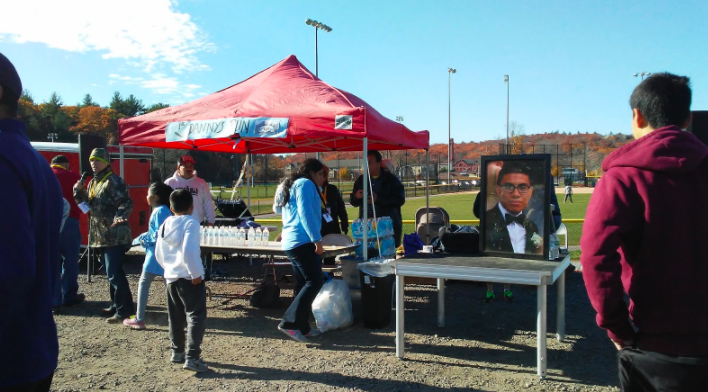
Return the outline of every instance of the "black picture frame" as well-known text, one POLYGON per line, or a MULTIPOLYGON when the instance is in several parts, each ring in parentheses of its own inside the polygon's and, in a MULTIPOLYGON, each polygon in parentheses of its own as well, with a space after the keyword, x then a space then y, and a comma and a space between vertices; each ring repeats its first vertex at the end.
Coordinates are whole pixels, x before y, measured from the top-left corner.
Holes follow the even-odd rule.
MULTIPOLYGON (((481 157, 480 218, 480 242, 479 247, 481 255, 488 256, 540 260, 548 260, 551 221, 550 194, 554 191, 551 178, 551 154, 525 154, 523 155, 497 155, 481 157), (525 243, 525 253, 514 253, 513 248, 500 206, 503 202, 497 193, 497 176, 503 166, 508 163, 526 172, 533 189, 523 208, 524 220, 523 227, 526 231, 525 243), (538 239, 542 240, 542 244, 538 244, 538 239), (535 231, 536 235, 531 234, 535 231)), ((510 194, 517 194, 523 198, 515 188, 510 194)), ((518 200, 507 205, 512 208, 513 204, 519 204, 518 200)), ((506 196, 509 192, 499 191, 506 196)))

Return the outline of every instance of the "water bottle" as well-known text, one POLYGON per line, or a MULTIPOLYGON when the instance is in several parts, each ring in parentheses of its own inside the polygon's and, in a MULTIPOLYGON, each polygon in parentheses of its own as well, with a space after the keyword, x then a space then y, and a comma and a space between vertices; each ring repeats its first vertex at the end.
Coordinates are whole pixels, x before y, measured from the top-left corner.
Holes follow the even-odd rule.
POLYGON ((246 230, 243 229, 243 227, 239 229, 238 230, 238 246, 244 246, 246 243, 246 230))
POLYGON ((353 238, 358 239, 362 238, 362 223, 361 219, 356 219, 352 221, 351 226, 351 230, 353 238))
POLYGON ((247 240, 248 245, 249 247, 253 247, 255 244, 255 231, 253 227, 250 227, 248 231, 247 240))
POLYGON ((262 233, 262 246, 267 247, 269 242, 269 231, 267 227, 265 227, 262 233))
POLYGON ((206 228, 203 226, 201 226, 200 229, 200 246, 202 246, 207 245, 206 236, 206 228))
POLYGON ((236 238, 237 234, 234 228, 235 227, 229 227, 228 234, 228 246, 236 246, 237 243, 236 238))
POLYGON ((261 246, 262 244, 262 231, 260 227, 258 227, 255 231, 255 238, 254 245, 257 246, 261 246))
POLYGON ((556 242, 553 237, 556 235, 552 233, 549 237, 549 257, 548 255, 549 260, 555 260, 558 256, 558 250, 556 247, 556 242))
POLYGON ((215 238, 214 227, 209 226, 208 228, 207 226, 207 241, 208 245, 215 245, 215 238))

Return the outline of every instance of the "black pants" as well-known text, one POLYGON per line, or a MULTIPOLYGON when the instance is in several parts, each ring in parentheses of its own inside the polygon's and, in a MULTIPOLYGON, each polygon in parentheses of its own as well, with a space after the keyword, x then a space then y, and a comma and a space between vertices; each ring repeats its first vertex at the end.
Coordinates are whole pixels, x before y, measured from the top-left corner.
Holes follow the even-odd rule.
POLYGON ((0 389, 0 392, 49 392, 53 378, 54 371, 49 376, 39 381, 27 384, 20 385, 12 387, 0 389))
POLYGON ((633 348, 624 348, 618 353, 621 390, 625 392, 665 391, 698 392, 708 391, 708 358, 698 358, 672 357, 652 352, 648 352, 633 348))
POLYGON ((295 289, 297 294, 290 306, 286 311, 280 324, 281 328, 292 330, 299 330, 305 335, 310 332, 311 328, 308 321, 312 310, 312 304, 324 283, 321 260, 319 256, 315 252, 315 246, 312 242, 293 249, 284 251, 292 263, 295 277, 297 281, 295 289))
POLYGON ((570 199, 570 202, 573 203, 572 194, 565 194, 564 203, 569 199, 570 199))
POLYGON ((193 285, 191 280, 180 279, 167 285, 167 294, 169 325, 169 335, 173 352, 180 353, 186 352, 186 359, 199 359, 201 354, 201 345, 205 331, 205 323, 207 314, 206 303, 206 287, 203 281, 197 285, 193 285), (185 325, 188 329, 185 337, 185 325))

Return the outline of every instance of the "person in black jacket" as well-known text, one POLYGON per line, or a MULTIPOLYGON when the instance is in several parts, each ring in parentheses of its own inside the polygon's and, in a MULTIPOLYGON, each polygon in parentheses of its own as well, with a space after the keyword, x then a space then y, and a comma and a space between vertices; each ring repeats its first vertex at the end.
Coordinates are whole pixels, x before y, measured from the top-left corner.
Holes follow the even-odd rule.
MULTIPOLYGON (((348 215, 344 201, 338 188, 335 185, 328 183, 329 169, 325 164, 323 168, 325 179, 324 183, 319 191, 322 202, 323 211, 328 213, 330 220, 329 222, 325 219, 323 214, 321 233, 323 237, 328 234, 347 234, 349 227, 348 215)), ((323 259, 323 263, 327 265, 334 264, 335 257, 323 259)))
MULTIPOLYGON (((405 204, 405 190, 402 184, 398 178, 387 170, 382 169, 382 156, 380 152, 376 150, 370 150, 367 155, 367 159, 373 192, 369 197, 368 218, 374 218, 374 208, 377 217, 389 216, 393 222, 395 247, 399 247, 401 243, 402 227, 402 219, 399 208, 405 204)), ((354 184, 354 188, 350 196, 350 204, 354 207, 359 207, 359 218, 364 218, 362 209, 363 201, 363 175, 358 177, 354 184)))

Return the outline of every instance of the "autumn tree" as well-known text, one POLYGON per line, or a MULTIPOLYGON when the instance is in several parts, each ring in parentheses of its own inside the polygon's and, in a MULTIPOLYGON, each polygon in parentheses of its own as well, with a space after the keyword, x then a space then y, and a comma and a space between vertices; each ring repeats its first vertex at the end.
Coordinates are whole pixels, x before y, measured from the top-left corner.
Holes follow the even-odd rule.
POLYGON ((350 173, 348 168, 346 167, 344 167, 339 170, 339 178, 343 180, 349 180, 350 178, 350 173))
POLYGON ((118 142, 117 124, 115 120, 117 115, 114 109, 102 108, 98 106, 86 106, 78 109, 77 116, 77 122, 75 126, 71 127, 71 131, 76 134, 85 133, 100 136, 106 139, 108 144, 114 144, 118 142))

